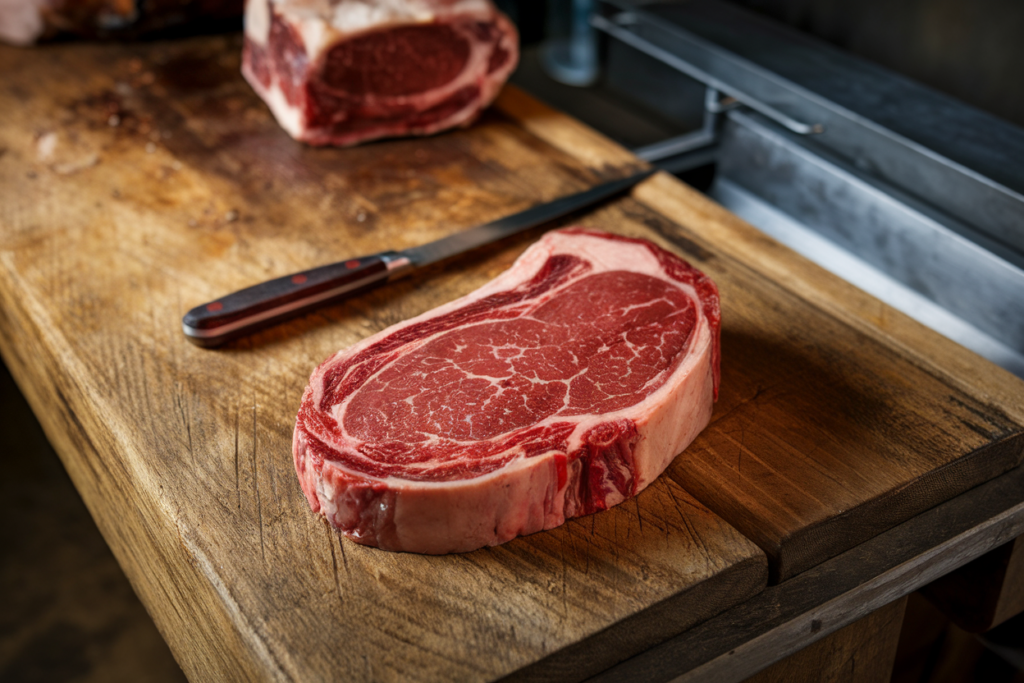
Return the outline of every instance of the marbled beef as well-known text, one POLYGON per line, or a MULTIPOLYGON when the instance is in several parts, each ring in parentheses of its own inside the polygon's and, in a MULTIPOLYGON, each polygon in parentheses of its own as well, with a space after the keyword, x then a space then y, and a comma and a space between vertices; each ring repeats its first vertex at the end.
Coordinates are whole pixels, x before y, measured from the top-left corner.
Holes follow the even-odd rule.
POLYGON ((565 519, 606 509, 634 495, 651 483, 709 422, 718 385, 720 312, 717 289, 711 280, 679 258, 649 242, 578 228, 552 232, 528 249, 509 270, 472 294, 383 331, 331 357, 315 370, 302 399, 294 433, 293 454, 301 486, 311 506, 354 541, 387 549, 435 554, 468 551, 560 525, 565 519))
POLYGON ((375 138, 427 134, 470 123, 494 98, 518 61, 518 35, 512 23, 487 0, 246 0, 243 73, 289 135, 315 145, 351 145, 375 138))

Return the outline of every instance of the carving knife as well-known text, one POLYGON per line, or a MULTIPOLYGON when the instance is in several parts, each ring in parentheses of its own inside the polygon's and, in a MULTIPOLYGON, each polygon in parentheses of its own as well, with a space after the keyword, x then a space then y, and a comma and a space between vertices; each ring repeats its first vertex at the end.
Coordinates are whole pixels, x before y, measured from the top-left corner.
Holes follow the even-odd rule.
POLYGON ((624 192, 657 171, 648 169, 624 178, 604 183, 587 190, 542 204, 496 221, 465 230, 427 244, 398 251, 388 251, 349 259, 288 275, 246 288, 193 308, 182 319, 184 333, 189 340, 203 347, 214 347, 291 317, 370 289, 408 274, 414 270, 452 257, 558 218, 624 192))

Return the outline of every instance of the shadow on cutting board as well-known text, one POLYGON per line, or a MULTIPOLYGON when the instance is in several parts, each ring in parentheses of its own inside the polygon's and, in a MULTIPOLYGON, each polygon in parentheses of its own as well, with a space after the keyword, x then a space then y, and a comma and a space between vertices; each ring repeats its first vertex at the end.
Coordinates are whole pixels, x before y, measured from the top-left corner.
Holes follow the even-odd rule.
POLYGON ((187 680, 125 577, 6 367, 0 364, 0 520, 0 626, 0 682, 177 683, 187 680))

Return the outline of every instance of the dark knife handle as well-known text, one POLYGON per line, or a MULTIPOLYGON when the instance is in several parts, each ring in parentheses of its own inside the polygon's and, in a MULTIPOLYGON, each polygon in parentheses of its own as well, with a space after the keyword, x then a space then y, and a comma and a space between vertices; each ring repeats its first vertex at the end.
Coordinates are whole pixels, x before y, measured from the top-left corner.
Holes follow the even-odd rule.
POLYGON ((355 258, 288 275, 240 290, 194 308, 182 318, 183 331, 190 341, 204 347, 213 347, 333 301, 359 293, 380 285, 411 268, 409 260, 394 252, 383 252, 378 254, 355 258))

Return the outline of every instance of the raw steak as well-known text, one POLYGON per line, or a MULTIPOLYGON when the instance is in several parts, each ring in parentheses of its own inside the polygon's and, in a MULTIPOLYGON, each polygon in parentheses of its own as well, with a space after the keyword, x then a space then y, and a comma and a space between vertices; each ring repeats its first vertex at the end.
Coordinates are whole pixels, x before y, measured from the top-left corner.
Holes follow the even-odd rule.
POLYGON ((606 509, 634 495, 651 483, 709 422, 719 379, 719 300, 715 283, 685 262, 649 242, 574 227, 549 234, 525 252, 509 271, 467 296, 388 329, 332 356, 314 371, 298 412, 293 444, 295 466, 309 505, 354 541, 382 548, 435 554, 468 551, 562 524, 565 519, 606 509))
POLYGON ((518 35, 512 23, 487 0, 246 0, 243 75, 269 107, 281 125, 293 138, 317 145, 348 145, 383 137, 423 135, 471 123, 483 108, 491 103, 518 61, 518 35))
POLYGON ((65 34, 91 38, 113 38, 136 37, 145 33, 190 23, 207 25, 211 22, 223 22, 233 18, 236 23, 243 10, 243 0, 0 0, 0 40, 18 45, 27 45, 43 39, 65 34))

